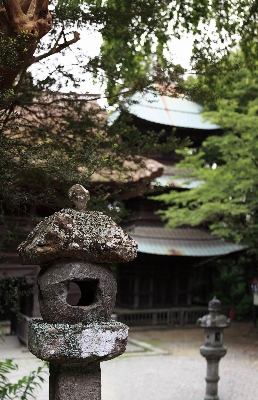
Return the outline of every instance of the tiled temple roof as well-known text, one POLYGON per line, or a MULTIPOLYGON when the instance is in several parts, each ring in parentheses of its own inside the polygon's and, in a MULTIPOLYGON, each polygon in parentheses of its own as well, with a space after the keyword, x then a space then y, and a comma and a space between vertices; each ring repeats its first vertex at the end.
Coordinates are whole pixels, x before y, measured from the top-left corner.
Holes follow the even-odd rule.
POLYGON ((242 244, 236 244, 224 241, 215 236, 212 236, 208 231, 198 228, 178 228, 170 230, 163 227, 145 226, 134 226, 127 230, 128 234, 138 243, 138 252, 151 254, 177 256, 211 257, 225 255, 242 250, 243 250, 249 246, 242 244))

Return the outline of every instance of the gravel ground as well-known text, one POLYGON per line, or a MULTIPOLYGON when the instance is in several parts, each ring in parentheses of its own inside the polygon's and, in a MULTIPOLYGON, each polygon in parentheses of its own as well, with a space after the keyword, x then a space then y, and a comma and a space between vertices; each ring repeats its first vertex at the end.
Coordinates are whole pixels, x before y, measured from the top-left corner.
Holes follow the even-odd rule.
MULTIPOLYGON (((199 329, 171 329, 169 330, 156 330, 134 331, 130 332, 130 340, 127 353, 119 358, 101 364, 102 374, 102 400, 200 400, 204 398, 205 386, 206 362, 199 353, 199 348, 203 343, 203 331, 199 329)), ((258 329, 254 329, 251 324, 237 324, 225 331, 224 343, 228 348, 228 354, 220 361, 220 369, 219 394, 220 400, 253 400, 257 398, 258 374, 258 329)), ((39 365, 37 360, 25 348, 21 347, 15 337, 6 337, 6 343, 0 345, 0 359, 9 358, 14 358, 20 368, 11 375, 11 380, 14 381, 39 365)), ((48 385, 47 380, 36 396, 36 400, 48 400, 48 385)))

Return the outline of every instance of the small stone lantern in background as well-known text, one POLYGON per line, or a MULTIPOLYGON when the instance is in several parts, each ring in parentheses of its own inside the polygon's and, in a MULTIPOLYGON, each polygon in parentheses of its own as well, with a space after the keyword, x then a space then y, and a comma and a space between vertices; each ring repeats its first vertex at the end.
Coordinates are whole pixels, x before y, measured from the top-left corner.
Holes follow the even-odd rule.
POLYGON ((41 221, 18 248, 22 264, 39 264, 41 268, 38 278, 39 298, 40 309, 43 320, 35 319, 30 322, 29 329, 29 349, 35 356, 50 363, 49 400, 101 400, 101 379, 100 362, 109 360, 122 354, 125 350, 128 333, 128 326, 110 319, 115 302, 116 292, 116 281, 108 264, 132 261, 137 256, 137 244, 110 218, 101 212, 91 211, 86 211, 86 205, 89 198, 89 192, 82 186, 77 184, 70 189, 68 194, 71 201, 75 203, 76 209, 64 209, 41 221), (67 297, 71 282, 76 283, 80 288, 81 296, 77 305, 73 306, 67 303, 67 297))
POLYGON ((229 326, 230 320, 224 315, 220 314, 221 307, 221 303, 215 296, 209 303, 209 314, 202 317, 198 319, 197 324, 200 327, 204 328, 205 333, 204 342, 204 346, 200 346, 200 352, 202 356, 206 358, 207 362, 206 390, 206 394, 203 400, 219 400, 218 393, 218 382, 220 378, 218 374, 219 368, 219 363, 221 358, 224 357, 227 352, 227 348, 223 346, 223 330, 229 326))

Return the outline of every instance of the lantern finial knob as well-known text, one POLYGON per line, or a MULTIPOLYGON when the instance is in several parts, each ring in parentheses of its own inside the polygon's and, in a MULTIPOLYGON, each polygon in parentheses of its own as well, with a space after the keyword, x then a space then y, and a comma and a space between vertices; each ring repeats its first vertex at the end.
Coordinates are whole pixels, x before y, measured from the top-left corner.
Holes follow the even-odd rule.
POLYGON ((87 202, 90 200, 90 195, 89 191, 79 184, 75 184, 69 189, 68 194, 69 199, 75 204, 75 207, 76 211, 86 211, 87 202))

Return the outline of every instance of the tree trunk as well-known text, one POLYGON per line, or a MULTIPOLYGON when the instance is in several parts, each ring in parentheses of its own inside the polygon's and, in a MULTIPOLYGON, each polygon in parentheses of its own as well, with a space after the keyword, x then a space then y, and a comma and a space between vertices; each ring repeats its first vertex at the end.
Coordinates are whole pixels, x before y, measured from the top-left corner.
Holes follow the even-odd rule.
POLYGON ((16 52, 17 60, 17 65, 10 65, 10 60, 2 58, 0 66, 0 90, 13 88, 12 87, 16 78, 23 69, 30 61, 36 49, 37 45, 41 38, 47 34, 52 29, 52 19, 48 9, 48 0, 3 0, 4 8, 0 9, 0 30, 2 34, 2 38, 6 41, 7 52, 8 54, 8 41, 10 40, 13 47, 16 52), (17 42, 17 50, 13 44, 13 43, 17 42))

